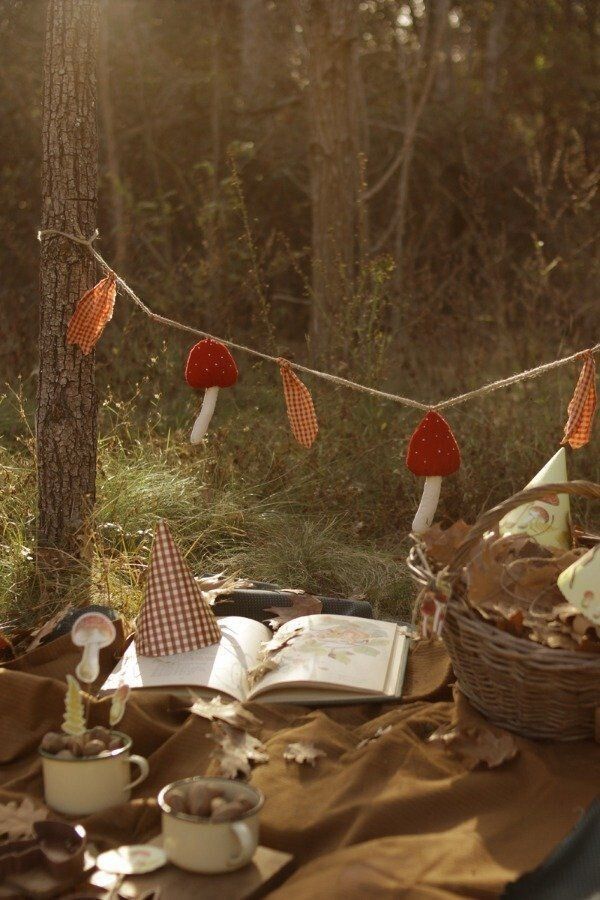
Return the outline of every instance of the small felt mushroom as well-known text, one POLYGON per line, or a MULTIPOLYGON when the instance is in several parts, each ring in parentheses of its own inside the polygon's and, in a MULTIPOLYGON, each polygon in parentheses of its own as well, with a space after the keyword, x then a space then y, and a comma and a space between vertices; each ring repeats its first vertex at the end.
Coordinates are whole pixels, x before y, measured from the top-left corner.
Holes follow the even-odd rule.
POLYGON ((114 641, 116 634, 115 627, 108 617, 100 613, 92 612, 80 616, 75 622, 71 630, 71 637, 75 646, 83 647, 82 657, 75 671, 77 677, 80 681, 90 684, 95 681, 99 674, 99 650, 109 645, 114 641))
POLYGON ((460 466, 460 452, 453 434, 448 424, 442 416, 431 409, 424 417, 411 437, 407 453, 406 464, 410 471, 417 476, 425 476, 426 480, 420 504, 412 524, 412 532, 416 534, 422 533, 431 526, 439 500, 442 478, 456 472, 460 466))
POLYGON ((202 407, 193 427, 190 438, 192 444, 198 444, 207 432, 216 404, 219 388, 231 387, 236 383, 238 376, 238 371, 234 360, 226 346, 212 338, 207 338, 194 345, 189 352, 185 372, 185 379, 192 389, 205 391, 202 407))

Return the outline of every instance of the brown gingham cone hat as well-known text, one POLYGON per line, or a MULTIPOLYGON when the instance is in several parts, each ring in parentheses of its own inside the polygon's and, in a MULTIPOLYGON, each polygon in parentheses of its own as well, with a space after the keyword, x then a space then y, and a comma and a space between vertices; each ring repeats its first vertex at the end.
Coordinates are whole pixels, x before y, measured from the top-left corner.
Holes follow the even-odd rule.
POLYGON ((138 620, 136 643, 137 652, 143 656, 157 657, 200 649, 218 642, 221 637, 221 629, 210 607, 204 598, 190 570, 175 543, 165 521, 160 521, 156 527, 147 576, 145 598, 138 620))

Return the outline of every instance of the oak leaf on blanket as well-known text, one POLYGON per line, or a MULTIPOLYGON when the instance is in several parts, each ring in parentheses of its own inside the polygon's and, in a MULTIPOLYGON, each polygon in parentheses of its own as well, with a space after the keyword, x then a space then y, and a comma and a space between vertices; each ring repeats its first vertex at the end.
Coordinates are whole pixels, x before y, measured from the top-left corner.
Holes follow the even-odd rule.
POLYGON ((49 813, 45 807, 35 806, 32 800, 26 796, 19 804, 14 800, 5 804, 0 803, 0 836, 5 836, 11 839, 29 838, 33 833, 33 825, 37 822, 44 821, 49 813))
POLYGON ((316 747, 314 743, 301 741, 289 743, 283 753, 283 758, 287 761, 291 761, 300 765, 305 764, 315 767, 316 762, 319 757, 323 757, 327 755, 322 749, 316 747))
POLYGON ((268 762, 269 756, 265 745, 257 738, 243 730, 232 727, 223 722, 213 721, 211 738, 217 745, 212 755, 216 760, 223 778, 235 779, 240 776, 247 778, 251 774, 252 766, 268 762))

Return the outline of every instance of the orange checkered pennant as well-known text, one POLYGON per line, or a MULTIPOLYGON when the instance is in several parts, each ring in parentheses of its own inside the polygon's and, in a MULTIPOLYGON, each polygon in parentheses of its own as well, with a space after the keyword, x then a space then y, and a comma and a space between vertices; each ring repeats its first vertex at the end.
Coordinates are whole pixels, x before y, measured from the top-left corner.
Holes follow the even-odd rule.
POLYGON ((284 395, 291 429, 297 441, 303 446, 307 448, 311 447, 318 433, 318 423, 311 395, 308 389, 293 371, 289 362, 279 357, 278 361, 283 382, 284 395))
POLYGON ((586 357, 572 398, 568 406, 568 418, 565 428, 562 444, 569 444, 574 450, 586 445, 590 440, 594 416, 597 404, 596 379, 596 369, 594 357, 590 352, 586 357))
POLYGON ((116 275, 111 272, 84 294, 78 302, 75 310, 68 324, 67 333, 67 344, 77 344, 85 355, 89 354, 101 336, 106 325, 112 318, 116 294, 116 275))

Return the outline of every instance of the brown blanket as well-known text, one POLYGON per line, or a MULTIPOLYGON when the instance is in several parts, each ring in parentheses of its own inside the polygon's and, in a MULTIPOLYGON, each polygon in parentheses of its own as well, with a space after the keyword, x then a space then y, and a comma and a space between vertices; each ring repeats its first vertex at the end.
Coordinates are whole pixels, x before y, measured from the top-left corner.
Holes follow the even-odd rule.
MULTIPOLYGON (((402 705, 352 706, 323 711, 294 707, 250 707, 262 722, 261 737, 268 746, 271 761, 255 769, 251 780, 268 796, 262 821, 262 843, 295 854, 298 870, 273 896, 289 899, 322 898, 407 897, 411 898, 496 897, 506 882, 536 865, 574 824, 598 792, 600 781, 600 747, 592 742, 558 745, 519 740, 519 756, 496 770, 468 771, 463 764, 423 739, 436 725, 449 722, 456 711, 449 687, 451 671, 442 645, 421 643, 411 653, 402 705), (289 741, 312 740, 328 754, 313 768, 284 762, 281 754, 289 741), (357 742, 389 724, 392 729, 360 750, 357 742)), ((161 787, 172 780, 214 770, 208 722, 176 710, 165 698, 137 696, 129 704, 121 728, 133 737, 135 751, 148 757, 152 772, 131 803, 83 822, 94 839, 114 843, 143 841, 159 830, 159 816, 154 798, 161 787)), ((79 655, 67 636, 36 650, 0 671, 0 773, 3 801, 24 793, 43 798, 40 765, 36 749, 45 731, 58 729, 62 718, 65 674, 73 671, 79 655)), ((93 724, 106 724, 107 702, 93 703, 91 717, 93 724)), ((114 665, 114 645, 103 654, 103 676, 114 665)))

